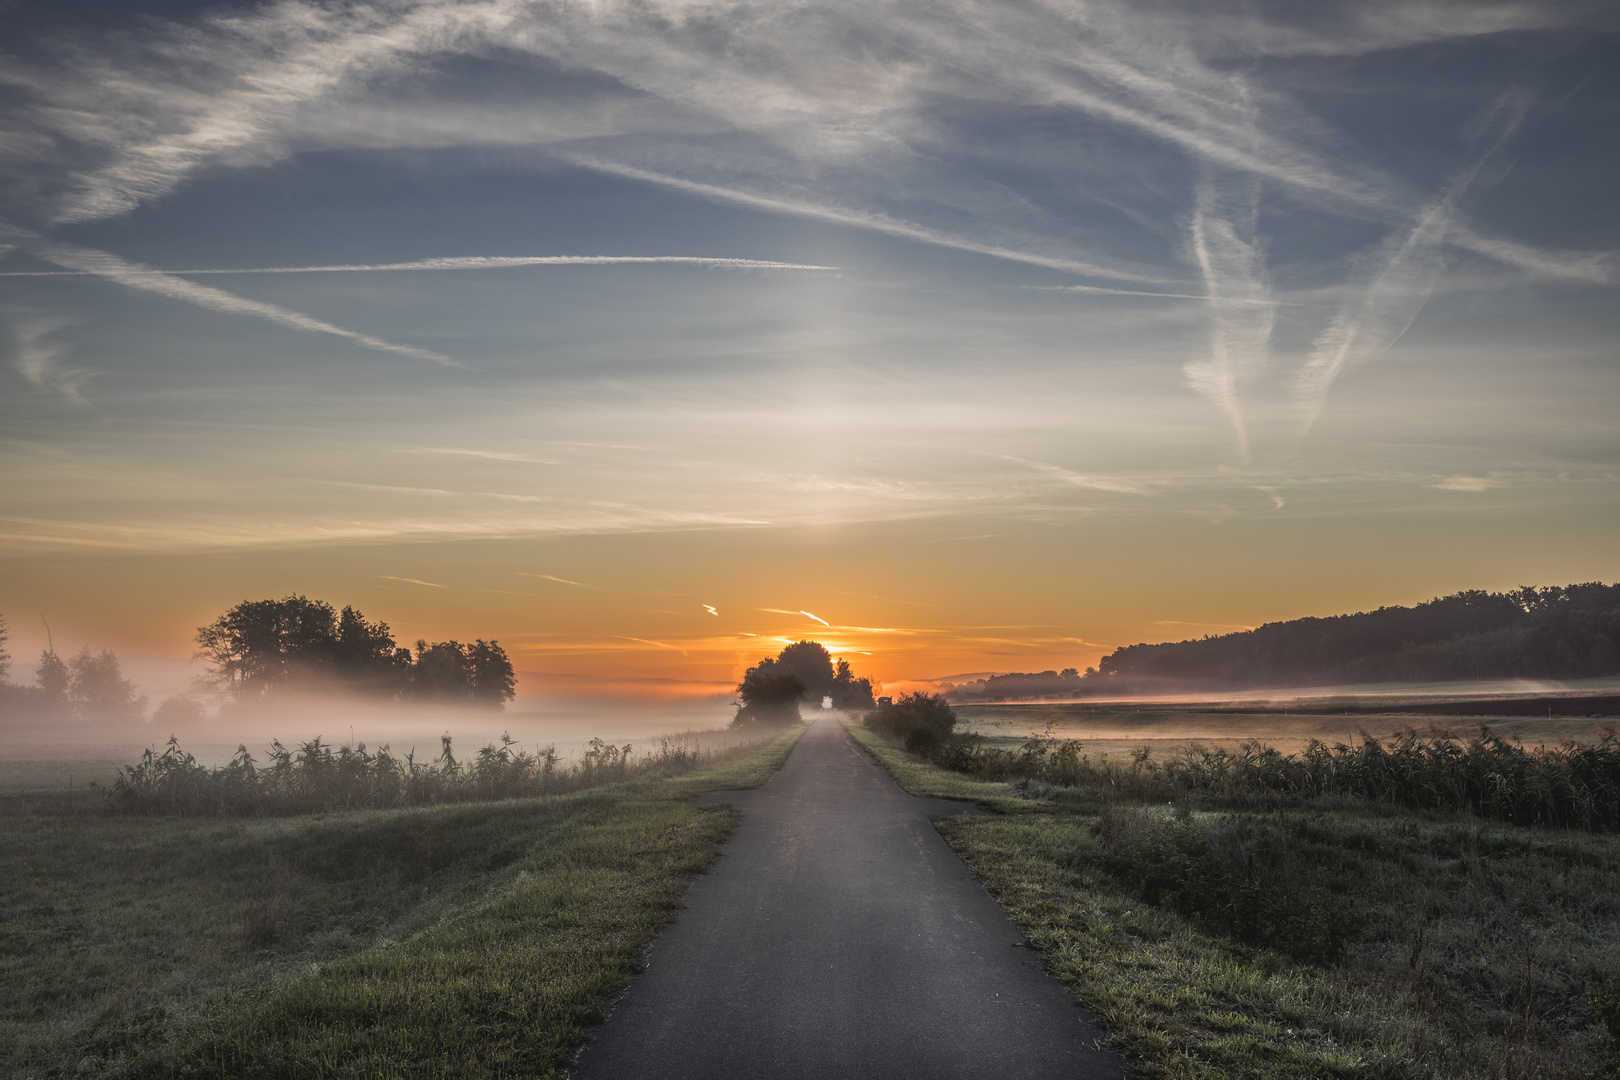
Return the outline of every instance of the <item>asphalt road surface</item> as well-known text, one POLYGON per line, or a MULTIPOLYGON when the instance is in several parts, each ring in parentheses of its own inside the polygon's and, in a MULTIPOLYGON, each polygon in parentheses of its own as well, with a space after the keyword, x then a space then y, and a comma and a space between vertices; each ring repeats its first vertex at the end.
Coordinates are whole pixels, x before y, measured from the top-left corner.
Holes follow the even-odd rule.
POLYGON ((716 867, 694 884, 679 920, 654 944, 648 965, 580 1056, 573 1076, 584 1080, 780 1078, 914 1078, 918 1080, 1124 1077, 1121 1059, 1097 1048, 1100 1033, 1043 968, 1010 921, 933 828, 929 818, 964 811, 964 803, 911 798, 831 718, 825 715, 804 735, 781 770, 756 791, 712 793, 705 801, 731 801, 744 815, 716 867))

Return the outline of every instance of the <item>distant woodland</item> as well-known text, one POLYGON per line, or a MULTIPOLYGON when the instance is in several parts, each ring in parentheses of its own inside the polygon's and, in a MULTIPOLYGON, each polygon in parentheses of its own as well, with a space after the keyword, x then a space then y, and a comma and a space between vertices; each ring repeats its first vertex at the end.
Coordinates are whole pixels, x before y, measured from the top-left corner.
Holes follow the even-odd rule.
MULTIPOLYGON (((350 605, 339 610, 325 602, 291 594, 280 600, 243 601, 196 631, 197 657, 211 661, 211 669, 190 691, 171 697, 158 705, 153 720, 180 726, 201 719, 207 701, 218 701, 228 708, 249 708, 298 694, 342 692, 386 700, 435 702, 498 709, 515 696, 515 671, 498 641, 416 641, 414 650, 397 644, 386 622, 371 622, 350 605)), ((149 703, 123 675, 116 655, 108 649, 93 655, 87 646, 64 660, 51 644, 41 654, 32 685, 9 682, 11 657, 4 648, 9 636, 0 616, 0 710, 41 719, 70 719, 83 722, 122 722, 142 719, 149 703)))
POLYGON ((1171 643, 1127 645, 1102 658, 1095 669, 1006 674, 947 688, 947 697, 960 702, 1054 696, 1077 697, 1177 691, 1417 681, 1447 681, 1520 678, 1575 679, 1620 675, 1620 586, 1595 582, 1542 588, 1526 587, 1508 592, 1465 591, 1409 607, 1383 607, 1371 612, 1269 623, 1249 631, 1171 643))

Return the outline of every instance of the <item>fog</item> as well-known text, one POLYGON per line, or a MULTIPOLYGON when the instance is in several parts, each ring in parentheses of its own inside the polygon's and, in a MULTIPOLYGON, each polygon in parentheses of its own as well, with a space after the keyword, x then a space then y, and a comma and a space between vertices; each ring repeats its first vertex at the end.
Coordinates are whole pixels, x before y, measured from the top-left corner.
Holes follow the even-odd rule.
POLYGON ((661 740, 709 749, 753 741, 757 736, 728 730, 732 709, 718 696, 661 698, 640 694, 577 693, 566 696, 521 696, 504 710, 465 708, 429 703, 401 703, 341 694, 288 696, 265 706, 215 705, 199 720, 180 726, 153 721, 149 707, 146 720, 101 724, 13 713, 0 718, 0 794, 111 783, 121 765, 133 764, 147 747, 162 748, 171 735, 203 765, 220 766, 243 745, 262 763, 275 739, 290 749, 317 737, 330 744, 386 745, 400 755, 414 752, 418 761, 437 759, 443 735, 450 734, 456 759, 466 762, 481 748, 509 734, 523 750, 552 745, 565 760, 578 760, 593 738, 642 751, 656 749, 661 740))

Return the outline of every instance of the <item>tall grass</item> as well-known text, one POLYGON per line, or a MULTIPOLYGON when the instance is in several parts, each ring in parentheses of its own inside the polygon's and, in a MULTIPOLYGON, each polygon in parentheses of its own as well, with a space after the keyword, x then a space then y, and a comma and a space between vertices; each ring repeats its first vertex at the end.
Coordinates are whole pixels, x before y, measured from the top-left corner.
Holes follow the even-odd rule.
POLYGON ((291 749, 276 740, 262 766, 242 745, 228 764, 212 769, 203 766, 172 737, 161 752, 149 748, 137 764, 124 768, 108 792, 109 807, 120 813, 227 816, 287 815, 340 810, 385 809, 559 794, 642 777, 679 775, 715 758, 714 752, 664 739, 657 750, 637 756, 630 744, 620 746, 593 739, 578 764, 563 763, 553 745, 530 751, 519 749, 509 735, 478 750, 469 762, 456 759, 449 734, 442 736, 439 757, 427 762, 393 754, 386 745, 369 752, 365 744, 335 746, 316 738, 291 749))
POLYGON ((989 781, 1030 780, 1064 788, 1090 788, 1104 795, 1148 799, 1201 798, 1241 805, 1307 801, 1334 795, 1415 810, 1468 811, 1493 822, 1620 831, 1620 744, 1613 729, 1603 728, 1598 743, 1529 748, 1513 744, 1483 727, 1467 742, 1437 728, 1425 737, 1410 729, 1386 741, 1364 733, 1356 745, 1312 743, 1295 756, 1257 742, 1244 743, 1238 750, 1192 746, 1169 758, 1155 761, 1145 749, 1133 753, 1129 761, 1093 760, 1077 741, 1035 735, 1018 750, 999 749, 975 735, 955 739, 929 756, 936 764, 989 781))

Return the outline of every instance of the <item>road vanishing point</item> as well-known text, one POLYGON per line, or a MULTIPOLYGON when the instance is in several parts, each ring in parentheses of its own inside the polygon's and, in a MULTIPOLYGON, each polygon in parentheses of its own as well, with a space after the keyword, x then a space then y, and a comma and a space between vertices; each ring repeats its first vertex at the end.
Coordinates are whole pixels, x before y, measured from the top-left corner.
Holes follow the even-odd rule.
POLYGON ((756 791, 709 793, 703 801, 733 803, 743 816, 716 866, 692 886, 680 917, 650 949, 647 966, 582 1053, 572 1075, 577 1080, 791 1080, 995 1078, 999 1080, 1114 1080, 1126 1075, 1122 1059, 1100 1048, 1102 1034, 1040 962, 1009 919, 934 829, 931 818, 975 810, 960 802, 910 797, 855 743, 837 720, 826 714, 814 722, 777 773, 756 791))

